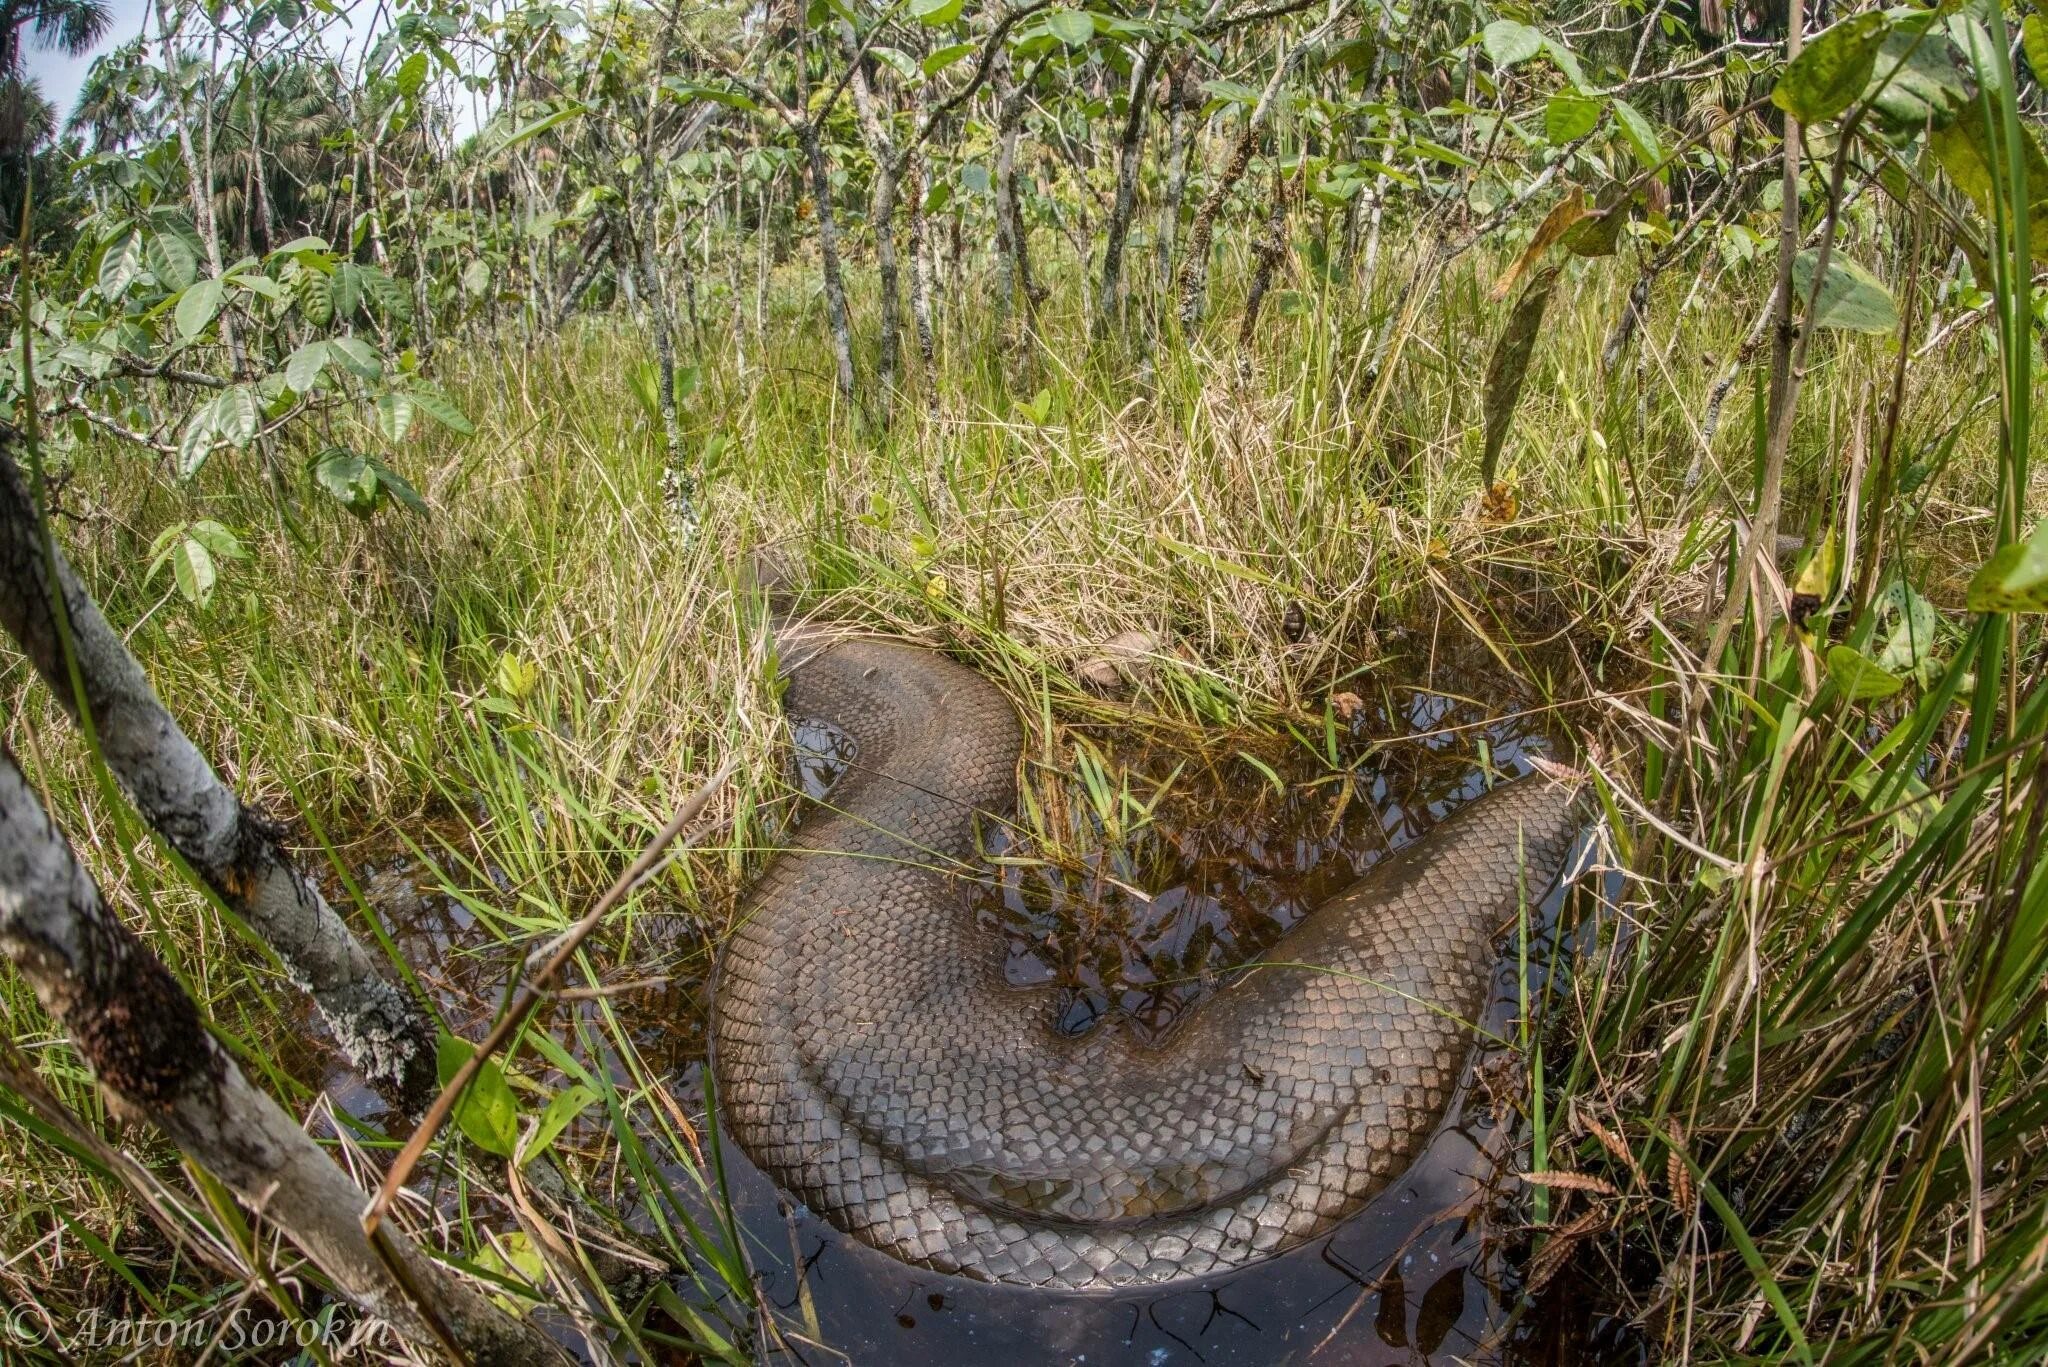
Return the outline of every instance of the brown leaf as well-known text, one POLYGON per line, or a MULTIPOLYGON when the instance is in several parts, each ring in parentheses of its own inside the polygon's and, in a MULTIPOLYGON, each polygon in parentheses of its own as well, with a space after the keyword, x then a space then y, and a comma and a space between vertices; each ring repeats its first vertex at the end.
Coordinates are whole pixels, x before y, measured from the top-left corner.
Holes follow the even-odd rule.
POLYGON ((1156 637, 1144 630, 1127 630, 1112 637, 1102 645, 1099 653, 1080 664, 1075 670, 1076 676, 1083 684, 1102 692, 1112 692, 1144 682, 1151 669, 1150 656, 1158 653, 1160 646, 1156 637))
POLYGON ((1494 481, 1488 487, 1481 500, 1480 518, 1491 525, 1504 525, 1515 521, 1519 512, 1519 500, 1513 489, 1505 481, 1494 481))
POLYGON ((1577 222, 1587 214, 1585 195, 1575 186, 1567 186, 1567 194, 1550 211, 1540 225, 1524 253, 1504 272, 1491 291, 1491 298, 1495 301, 1505 298, 1520 278, 1577 222))

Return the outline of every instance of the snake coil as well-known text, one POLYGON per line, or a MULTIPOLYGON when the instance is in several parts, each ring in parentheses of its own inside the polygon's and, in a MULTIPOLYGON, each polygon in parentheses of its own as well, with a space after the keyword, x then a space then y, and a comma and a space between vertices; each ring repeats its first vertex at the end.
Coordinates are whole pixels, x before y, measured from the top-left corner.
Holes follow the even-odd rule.
POLYGON ((853 738, 857 759, 750 894, 721 959, 714 1009, 714 1068, 729 1131, 764 1170, 839 1228, 908 1262, 988 1280, 1077 1289, 1163 1282, 1248 1264, 1324 1231, 1360 1207, 1414 1160, 1448 1105, 1470 1046, 1467 1026, 1485 1003, 1496 933, 1558 876, 1577 829, 1570 792, 1540 776, 1505 784, 1465 807, 1309 914, 1284 942, 1286 958, 1327 970, 1274 967, 1240 974, 1155 1049, 1102 1030, 1076 1040, 1055 1034, 1043 994, 1006 985, 994 937, 977 926, 956 880, 977 854, 976 813, 1004 813, 1014 801, 1022 734, 1012 708, 992 684, 967 668, 908 644, 860 639, 809 649, 790 677, 790 713, 829 721, 853 738))

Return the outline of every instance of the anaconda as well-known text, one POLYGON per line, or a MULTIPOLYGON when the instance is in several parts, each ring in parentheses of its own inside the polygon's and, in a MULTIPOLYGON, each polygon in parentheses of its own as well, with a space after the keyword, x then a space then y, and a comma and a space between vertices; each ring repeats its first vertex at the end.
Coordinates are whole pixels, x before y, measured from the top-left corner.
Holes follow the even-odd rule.
POLYGON ((1155 1047, 1102 1028, 1076 1040, 1056 1033, 1045 992, 1008 986, 996 937, 977 925, 960 878, 975 868, 978 818, 1004 815, 1014 803, 1022 738, 1016 714, 996 686, 966 667, 908 643, 857 639, 798 648, 786 703, 793 716, 824 720, 851 738, 855 757, 821 809, 807 818, 746 899, 721 960, 714 1004, 714 1069, 727 1130, 768 1174, 841 1229, 908 1262, 989 1280, 1078 1289, 1171 1281, 1250 1263, 1318 1234, 1358 1209, 1412 1162, 1443 1114, 1471 1046, 1470 1027, 1485 1001, 1496 933, 1558 876, 1577 830, 1569 789, 1539 775, 1505 783, 1465 806, 1307 915, 1271 956, 1292 966, 1249 964, 1155 1047))

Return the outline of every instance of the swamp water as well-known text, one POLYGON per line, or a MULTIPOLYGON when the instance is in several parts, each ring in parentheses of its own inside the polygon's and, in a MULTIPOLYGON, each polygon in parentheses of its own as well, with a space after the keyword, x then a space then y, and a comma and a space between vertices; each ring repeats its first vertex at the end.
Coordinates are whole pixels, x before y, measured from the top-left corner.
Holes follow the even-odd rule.
MULTIPOLYGON (((1528 771, 1530 755, 1557 751, 1531 698, 1490 678, 1441 670, 1414 684, 1378 687, 1323 734, 1184 748, 1088 727, 1069 728, 1059 767, 1025 764, 1025 798, 1016 821, 984 832, 989 875, 963 897, 1006 947, 1006 975, 1018 988, 1044 987, 1048 1018, 1063 1032, 1121 1029, 1148 1043, 1170 1040, 1174 1023, 1229 979, 1229 969, 1272 948, 1305 913, 1492 784, 1528 771)), ((1336 1230, 1260 1264, 1207 1278, 1118 1292, 1056 1293, 975 1282, 905 1265, 850 1238, 796 1205, 728 1143, 722 1156, 747 1257, 781 1334, 773 1360, 875 1364, 1098 1364, 1102 1367, 1273 1363, 1572 1362, 1633 1355, 1584 1317, 1569 1286, 1552 1288, 1535 1315, 1511 1316, 1519 1291, 1510 1255, 1521 1242, 1512 1173, 1526 1165, 1522 1062, 1515 1048, 1524 983, 1514 934, 1506 935, 1481 1039, 1444 1121, 1412 1169, 1336 1230)), ((432 873, 401 860, 363 868, 366 890, 406 954, 464 1027, 488 1016, 516 956, 484 935, 460 900, 426 893, 432 873)), ((615 1004, 650 1064, 666 1070, 672 1096, 693 1115, 702 1114, 707 1005, 699 955, 695 971, 615 1004)), ((1537 993, 1558 944, 1593 889, 1556 890, 1530 911, 1529 992, 1537 993)), ((813 799, 823 794, 850 757, 828 727, 798 723, 795 779, 813 799)), ((376 1106, 357 1088, 335 1096, 362 1115, 376 1106)), ((601 1143, 607 1131, 579 1124, 564 1141, 601 1143)), ((750 1306, 718 1306, 737 1324, 756 1319, 750 1306)), ((694 1186, 677 1164, 676 1190, 694 1186)))

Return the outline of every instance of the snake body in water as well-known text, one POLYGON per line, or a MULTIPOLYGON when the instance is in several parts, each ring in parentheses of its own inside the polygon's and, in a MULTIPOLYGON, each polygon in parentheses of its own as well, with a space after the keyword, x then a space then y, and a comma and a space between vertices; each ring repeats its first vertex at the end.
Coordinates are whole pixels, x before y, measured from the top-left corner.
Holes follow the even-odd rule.
POLYGON ((968 668, 910 644, 860 639, 799 647, 786 702, 791 715, 827 721, 852 738, 854 762, 749 894, 721 960, 714 1004, 714 1070, 728 1131, 766 1172, 839 1228, 907 1262, 987 1280, 1076 1289, 1163 1282, 1242 1266, 1321 1233, 1355 1211, 1412 1162, 1438 1123, 1456 1087, 1489 986, 1495 935, 1558 876, 1577 826, 1569 791, 1541 776, 1506 783, 1467 805, 1311 912, 1278 947, 1287 963, 1241 972, 1154 1048, 1104 1029, 1073 1039, 1054 1032, 1046 993, 1005 983, 998 937, 977 925, 960 878, 977 857, 976 815, 1005 813, 1014 803, 1022 738, 1015 712, 994 685, 968 668))

